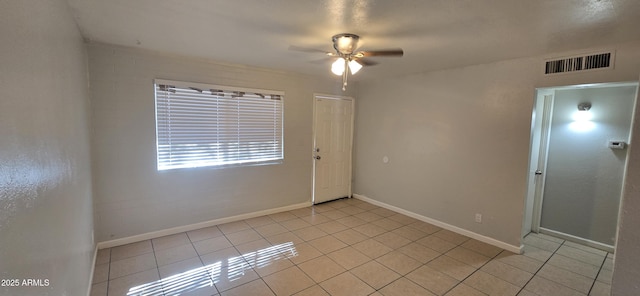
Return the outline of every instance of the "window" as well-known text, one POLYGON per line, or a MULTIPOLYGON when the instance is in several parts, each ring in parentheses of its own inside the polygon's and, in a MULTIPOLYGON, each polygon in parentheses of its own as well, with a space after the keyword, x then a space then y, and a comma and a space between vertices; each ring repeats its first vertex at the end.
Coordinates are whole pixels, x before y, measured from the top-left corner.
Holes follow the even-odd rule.
POLYGON ((283 92, 265 90, 247 89, 202 84, 160 80, 155 80, 156 123, 157 145, 157 170, 210 166, 243 165, 281 163, 283 159, 283 92))

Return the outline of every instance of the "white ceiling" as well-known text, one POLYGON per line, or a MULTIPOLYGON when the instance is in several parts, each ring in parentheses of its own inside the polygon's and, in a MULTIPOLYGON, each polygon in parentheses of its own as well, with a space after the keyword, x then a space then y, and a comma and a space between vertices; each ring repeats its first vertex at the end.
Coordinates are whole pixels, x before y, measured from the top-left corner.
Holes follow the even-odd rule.
POLYGON ((361 35, 360 49, 369 50, 402 47, 405 52, 404 58, 373 58, 381 64, 365 69, 356 75, 360 79, 421 72, 530 56, 602 46, 640 39, 640 0, 381 0, 97 0, 68 0, 83 36, 90 41, 114 44, 211 59, 223 62, 242 64, 318 75, 329 75, 329 64, 310 63, 324 57, 321 53, 307 53, 288 50, 289 45, 332 51, 331 36, 345 32, 361 35))

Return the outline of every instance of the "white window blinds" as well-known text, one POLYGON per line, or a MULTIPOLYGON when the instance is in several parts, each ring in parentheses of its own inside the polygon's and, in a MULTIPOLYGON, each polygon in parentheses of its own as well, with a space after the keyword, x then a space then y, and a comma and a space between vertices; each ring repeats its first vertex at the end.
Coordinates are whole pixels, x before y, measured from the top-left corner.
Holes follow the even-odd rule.
POLYGON ((160 80, 155 80, 157 151, 157 164, 158 170, 193 167, 247 164, 278 163, 283 159, 283 93, 274 91, 236 88, 220 86, 160 80))

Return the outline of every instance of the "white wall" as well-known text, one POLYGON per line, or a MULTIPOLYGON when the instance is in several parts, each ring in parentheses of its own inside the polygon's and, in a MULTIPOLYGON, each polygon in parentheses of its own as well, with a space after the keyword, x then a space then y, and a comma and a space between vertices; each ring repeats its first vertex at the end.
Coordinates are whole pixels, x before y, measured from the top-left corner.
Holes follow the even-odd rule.
POLYGON ((557 90, 555 94, 549 141, 548 162, 545 174, 545 182, 541 222, 542 227, 567 234, 613 246, 615 242, 624 171, 628 149, 620 150, 607 148, 610 140, 629 142, 630 130, 637 85, 626 86, 557 90), (577 104, 589 101, 593 105, 590 111, 578 111, 577 104), (574 120, 578 112, 593 116, 590 121, 582 122, 574 120))
MULTIPOLYGON (((221 64, 206 60, 159 54, 147 51, 95 44, 89 46, 89 58, 92 106, 94 186, 98 241, 106 241, 246 213, 311 201, 313 92, 342 94, 339 81, 236 65, 221 64), (158 172, 156 166, 153 78, 155 78, 284 91, 284 117, 285 159, 283 164, 219 169, 205 168, 173 170, 158 172)), ((358 85, 354 84, 347 90, 352 90, 358 85)))
POLYGON ((86 52, 80 35, 65 1, 58 0, 38 1, 0 1, 0 111, 0 279, 37 279, 49 281, 49 287, 0 287, 0 295, 86 295, 93 261, 94 247, 92 238, 93 218, 90 165, 86 52))
POLYGON ((536 87, 617 81, 636 81, 640 70, 640 43, 614 46, 617 50, 616 70, 543 77, 542 70, 543 57, 511 60, 495 63, 414 75, 391 79, 364 82, 359 85, 357 110, 354 167, 355 173, 354 192, 382 202, 516 246, 520 246, 526 183, 532 109, 536 87), (483 224, 474 223, 474 213, 483 214, 483 224), (382 161, 383 156, 388 156, 390 160, 386 165, 382 161))
POLYGON ((640 224, 640 194, 640 149, 637 144, 640 139, 640 104, 636 104, 634 121, 632 129, 632 140, 635 143, 629 148, 627 173, 623 196, 618 233, 614 271, 612 285, 612 296, 640 295, 640 283, 637 278, 640 278, 640 231, 638 231, 640 224))

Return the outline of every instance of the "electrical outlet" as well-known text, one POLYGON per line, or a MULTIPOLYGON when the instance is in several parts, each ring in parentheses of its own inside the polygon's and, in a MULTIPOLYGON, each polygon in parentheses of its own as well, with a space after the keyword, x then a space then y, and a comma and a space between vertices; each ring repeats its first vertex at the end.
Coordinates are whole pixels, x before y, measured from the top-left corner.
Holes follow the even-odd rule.
POLYGON ((482 223, 482 214, 478 213, 476 213, 475 216, 475 222, 478 223, 482 223))

